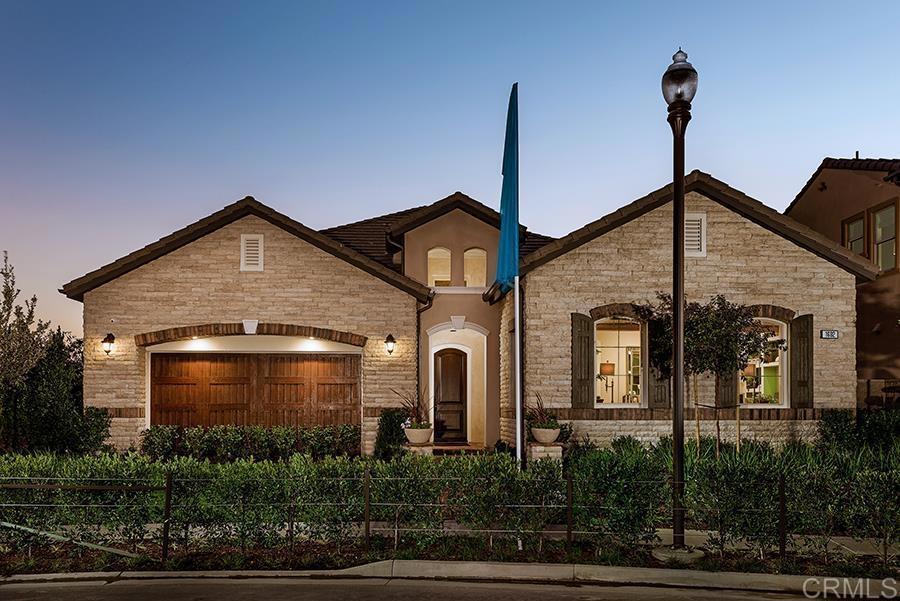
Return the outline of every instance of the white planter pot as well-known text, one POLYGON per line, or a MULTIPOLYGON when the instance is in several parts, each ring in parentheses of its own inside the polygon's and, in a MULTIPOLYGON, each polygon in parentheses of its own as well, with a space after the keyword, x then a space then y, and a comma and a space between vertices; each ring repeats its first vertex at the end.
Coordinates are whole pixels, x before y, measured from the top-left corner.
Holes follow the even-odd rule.
POLYGON ((531 428, 532 435, 537 442, 543 444, 551 444, 555 442, 561 432, 559 428, 554 429, 540 428, 531 428))
POLYGON ((405 428, 404 431, 408 441, 412 445, 426 445, 430 440, 433 432, 433 428, 422 429, 420 428, 405 428))

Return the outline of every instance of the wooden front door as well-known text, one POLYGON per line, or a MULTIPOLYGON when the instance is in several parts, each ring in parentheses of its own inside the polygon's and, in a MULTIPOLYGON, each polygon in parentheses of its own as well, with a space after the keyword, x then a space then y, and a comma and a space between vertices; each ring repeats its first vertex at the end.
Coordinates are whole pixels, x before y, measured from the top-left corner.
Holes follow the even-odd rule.
POLYGON ((452 348, 439 350, 434 356, 435 408, 435 441, 440 442, 466 442, 467 438, 466 416, 467 396, 467 355, 462 351, 452 348))
POLYGON ((278 425, 297 426, 360 424, 360 357, 356 355, 316 354, 225 354, 183 353, 183 354, 151 354, 151 424, 169 424, 187 426, 228 424, 274 426, 278 425))

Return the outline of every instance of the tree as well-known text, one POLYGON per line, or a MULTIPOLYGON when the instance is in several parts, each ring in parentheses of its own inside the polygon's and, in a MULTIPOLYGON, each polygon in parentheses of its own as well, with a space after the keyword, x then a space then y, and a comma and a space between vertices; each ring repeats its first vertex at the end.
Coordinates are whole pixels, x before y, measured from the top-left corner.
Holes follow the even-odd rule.
POLYGON ((27 373, 34 367, 44 354, 47 343, 47 332, 50 324, 36 318, 37 297, 33 296, 22 305, 15 304, 21 292, 17 287, 13 267, 9 262, 7 252, 3 252, 3 266, 0 272, 2 279, 2 298, 0 298, 0 407, 2 407, 2 426, 14 446, 18 446, 19 420, 18 393, 23 384, 27 373))
POLYGON ((100 448, 108 435, 109 419, 106 411, 96 408, 84 408, 82 383, 83 367, 83 341, 58 328, 50 333, 45 354, 28 373, 19 392, 19 438, 17 450, 21 449, 49 451, 61 453, 81 453, 94 451, 100 448))

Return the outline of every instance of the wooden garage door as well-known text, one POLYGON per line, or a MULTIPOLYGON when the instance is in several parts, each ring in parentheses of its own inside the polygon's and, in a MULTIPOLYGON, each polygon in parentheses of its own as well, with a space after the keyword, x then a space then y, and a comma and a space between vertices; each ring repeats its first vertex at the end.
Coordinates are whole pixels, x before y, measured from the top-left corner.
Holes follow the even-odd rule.
POLYGON ((360 359, 359 355, 239 354, 191 354, 151 354, 151 423, 190 426, 227 424, 272 426, 277 425, 303 426, 316 425, 360 424, 360 359))

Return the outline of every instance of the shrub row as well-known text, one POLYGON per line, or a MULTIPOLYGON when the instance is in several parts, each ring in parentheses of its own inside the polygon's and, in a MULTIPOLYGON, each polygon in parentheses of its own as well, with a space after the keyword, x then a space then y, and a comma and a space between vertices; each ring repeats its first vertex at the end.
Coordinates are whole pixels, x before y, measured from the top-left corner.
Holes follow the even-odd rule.
POLYGON ((361 442, 360 427, 349 425, 308 427, 310 428, 245 426, 182 427, 156 425, 143 432, 140 447, 141 452, 153 460, 169 460, 179 457, 189 457, 219 462, 247 459, 283 461, 298 453, 311 455, 315 459, 340 456, 355 456, 360 454, 361 442))
MULTIPOLYGON (((299 537, 329 541, 341 547, 359 540, 368 470, 373 533, 388 537, 395 547, 419 547, 448 534, 447 521, 455 522, 491 544, 496 536, 516 536, 532 548, 540 549, 547 526, 567 523, 567 482, 558 461, 534 462, 522 472, 510 456, 499 453, 439 459, 404 455, 388 461, 340 457, 314 461, 309 455, 294 455, 284 461, 239 460, 223 464, 181 456, 162 463, 138 454, 79 457, 0 455, 0 473, 7 477, 92 479, 100 483, 149 482, 161 485, 167 472, 173 474, 173 536, 179 551, 208 547, 291 544, 299 537)), ((688 527, 710 530, 708 546, 721 551, 739 542, 763 556, 778 542, 778 475, 785 475, 788 532, 827 557, 830 540, 839 534, 876 539, 887 563, 889 547, 900 539, 900 446, 886 449, 827 450, 797 443, 779 451, 763 444, 746 442, 740 452, 726 444, 717 457, 714 439, 703 439, 699 447, 689 440, 686 451, 686 500, 688 527)), ((569 460, 574 530, 602 546, 627 545, 655 539, 657 529, 669 525, 671 490, 671 447, 667 440, 648 448, 631 439, 618 439, 608 450, 580 446, 569 460)), ((79 538, 96 541, 124 540, 136 548, 159 539, 163 493, 7 490, 0 492, 3 521, 42 530, 75 532, 79 538)), ((1 543, 17 546, 37 540, 24 532, 5 529, 1 543)))

